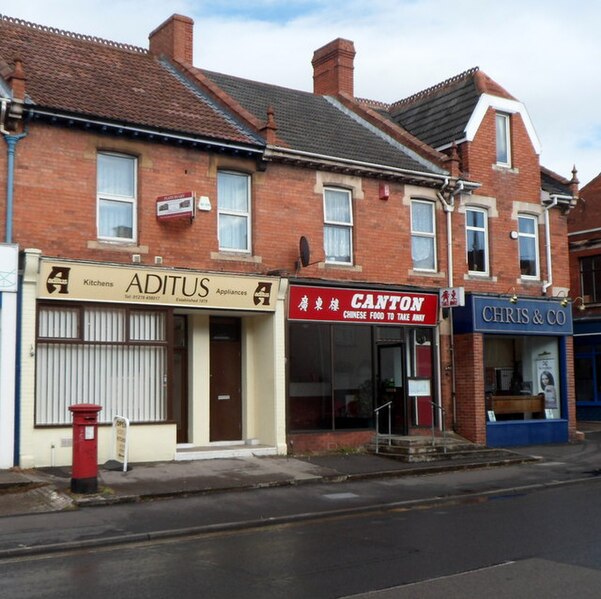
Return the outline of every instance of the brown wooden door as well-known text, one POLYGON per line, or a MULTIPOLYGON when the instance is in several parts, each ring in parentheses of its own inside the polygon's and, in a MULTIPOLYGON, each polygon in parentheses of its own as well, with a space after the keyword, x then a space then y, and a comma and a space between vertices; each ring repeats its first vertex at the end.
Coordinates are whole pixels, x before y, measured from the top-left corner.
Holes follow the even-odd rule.
POLYGON ((241 354, 240 323, 239 319, 214 317, 210 322, 210 441, 230 441, 242 439, 241 367, 241 354))

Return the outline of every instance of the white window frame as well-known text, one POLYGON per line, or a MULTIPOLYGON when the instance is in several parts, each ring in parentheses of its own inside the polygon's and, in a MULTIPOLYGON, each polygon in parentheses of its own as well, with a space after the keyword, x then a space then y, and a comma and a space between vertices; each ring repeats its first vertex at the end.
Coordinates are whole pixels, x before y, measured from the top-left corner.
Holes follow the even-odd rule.
POLYGON ((497 112, 495 118, 495 141, 496 163, 501 166, 510 167, 512 159, 511 152, 511 118, 509 114, 497 112), (503 122, 503 131, 502 133, 506 149, 506 159, 504 160, 499 156, 500 152, 499 123, 503 122))
POLYGON ((518 214, 518 225, 517 229, 518 235, 518 264, 520 271, 520 276, 522 279, 535 280, 540 280, 540 260, 539 251, 538 218, 535 216, 527 214, 518 214), (535 275, 525 275, 521 273, 521 246, 520 241, 523 239, 534 239, 535 255, 535 275), (533 221, 534 225, 534 233, 526 233, 520 231, 520 219, 525 219, 533 221))
POLYGON ((133 243, 137 243, 137 170, 137 158, 133 156, 111 152, 98 152, 97 157, 97 181, 96 185, 97 191, 97 199, 96 203, 97 213, 97 235, 98 239, 107 241, 133 243), (133 196, 126 196, 107 193, 101 193, 99 190, 99 171, 100 167, 99 160, 100 156, 109 156, 130 161, 132 165, 133 173, 133 196), (132 215, 132 232, 130 237, 101 235, 100 230, 100 210, 101 204, 104 200, 130 204, 132 215))
POLYGON ((471 275, 478 275, 482 276, 489 275, 489 244, 488 221, 488 213, 485 209, 477 207, 466 207, 465 211, 466 227, 466 262, 468 265, 468 273, 471 275), (482 232, 484 233, 484 249, 485 253, 484 266, 484 271, 476 270, 469 270, 469 248, 468 244, 469 234, 468 236, 469 231, 482 232), (482 214, 484 219, 484 227, 479 227, 468 224, 468 212, 476 212, 482 214))
POLYGON ((353 229, 354 225, 353 210, 352 195, 351 191, 343 188, 325 187, 323 191, 324 236, 324 248, 325 262, 331 264, 337 264, 352 265, 354 252, 353 243, 353 229), (326 228, 344 229, 348 232, 349 244, 349 261, 343 260, 328 259, 328 252, 326 246, 326 228), (349 221, 341 221, 331 220, 327 218, 326 200, 329 192, 341 193, 347 195, 349 210, 349 221))
POLYGON ((219 178, 223 176, 229 176, 242 177, 246 179, 247 208, 246 211, 230 209, 225 209, 220 205, 219 198, 219 192, 217 201, 218 211, 218 231, 217 231, 219 247, 219 251, 224 252, 230 252, 250 254, 252 245, 251 238, 251 200, 251 177, 248 173, 226 170, 219 170, 217 176, 217 184, 219 188, 219 178), (229 247, 222 246, 221 220, 223 216, 232 216, 246 219, 246 247, 235 248, 229 247))
POLYGON ((411 199, 410 213, 411 227, 411 242, 412 264, 413 270, 423 272, 437 272, 437 251, 436 228, 436 217, 435 202, 427 200, 411 199), (413 254, 413 237, 432 239, 433 253, 433 268, 422 268, 415 265, 413 254), (414 229, 413 218, 413 207, 417 204, 421 204, 428 205, 432 214, 432 231, 430 232, 419 231, 414 229))

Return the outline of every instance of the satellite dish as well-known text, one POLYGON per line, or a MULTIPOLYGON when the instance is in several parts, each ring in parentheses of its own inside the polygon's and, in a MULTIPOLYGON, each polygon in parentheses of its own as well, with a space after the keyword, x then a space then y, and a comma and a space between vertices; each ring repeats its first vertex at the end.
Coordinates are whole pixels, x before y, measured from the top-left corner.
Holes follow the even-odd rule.
POLYGON ((300 263, 303 267, 307 267, 310 263, 310 249, 308 240, 305 236, 301 236, 299 243, 299 253, 300 263))

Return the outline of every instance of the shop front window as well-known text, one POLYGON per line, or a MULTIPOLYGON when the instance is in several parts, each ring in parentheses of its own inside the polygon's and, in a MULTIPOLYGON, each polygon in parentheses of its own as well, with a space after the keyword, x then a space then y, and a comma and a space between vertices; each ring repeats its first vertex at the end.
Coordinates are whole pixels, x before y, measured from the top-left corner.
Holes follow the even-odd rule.
POLYGON ((373 414, 373 380, 371 350, 372 346, 371 327, 323 324, 291 323, 289 330, 289 399, 289 426, 291 431, 353 429, 370 427, 373 414))
POLYGON ((595 382, 595 362, 599 366, 601 356, 576 356, 574 365, 575 375, 576 401, 582 403, 595 402, 597 396, 595 382))
POLYGON ((555 337, 512 336, 490 335, 484 337, 484 351, 486 408, 489 419, 502 420, 522 420, 561 417, 560 372, 558 343, 555 337))
POLYGON ((584 404, 597 407, 601 404, 601 346, 594 343, 584 343, 576 339, 574 346, 575 357, 574 362, 576 401, 580 404, 584 404))
POLYGON ((163 309, 140 309, 120 306, 68 305, 40 305, 38 312, 36 376, 36 425, 66 425, 71 423, 70 404, 89 403, 102 405, 99 422, 108 423, 116 415, 124 416, 136 422, 160 422, 166 419, 167 338, 166 333, 167 312, 163 309))

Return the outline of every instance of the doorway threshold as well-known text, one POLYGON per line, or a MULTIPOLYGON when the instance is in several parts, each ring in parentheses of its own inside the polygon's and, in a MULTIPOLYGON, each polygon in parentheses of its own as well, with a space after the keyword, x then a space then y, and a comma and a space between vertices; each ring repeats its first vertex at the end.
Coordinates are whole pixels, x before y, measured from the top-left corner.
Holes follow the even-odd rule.
POLYGON ((257 444, 248 444, 242 441, 227 443, 221 442, 204 446, 196 446, 189 444, 178 444, 176 448, 175 461, 184 461, 227 458, 254 457, 261 456, 272 456, 277 455, 277 448, 273 446, 257 444))

